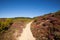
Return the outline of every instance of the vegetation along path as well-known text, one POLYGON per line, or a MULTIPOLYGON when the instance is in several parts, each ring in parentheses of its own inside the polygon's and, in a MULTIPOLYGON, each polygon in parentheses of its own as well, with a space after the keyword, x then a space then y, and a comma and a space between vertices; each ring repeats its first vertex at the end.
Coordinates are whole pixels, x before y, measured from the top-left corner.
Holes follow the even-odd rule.
POLYGON ((22 33, 20 37, 19 36, 17 40, 35 40, 35 38, 34 38, 30 29, 30 26, 32 22, 33 21, 29 22, 26 26, 26 28, 24 28, 22 33))

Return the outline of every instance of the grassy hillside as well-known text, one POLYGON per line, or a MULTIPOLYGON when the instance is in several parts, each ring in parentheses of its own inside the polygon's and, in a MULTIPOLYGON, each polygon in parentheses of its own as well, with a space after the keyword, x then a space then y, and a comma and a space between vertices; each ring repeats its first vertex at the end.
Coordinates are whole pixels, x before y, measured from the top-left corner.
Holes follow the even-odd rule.
POLYGON ((60 11, 57 12, 48 14, 41 16, 35 17, 33 23, 31 25, 31 30, 33 35, 36 39, 37 40, 60 40, 60 11))
POLYGON ((18 17, 16 18, 0 18, 0 40, 16 40, 17 37, 20 36, 23 30, 24 27, 25 29, 25 25, 33 19, 29 18, 18 17))

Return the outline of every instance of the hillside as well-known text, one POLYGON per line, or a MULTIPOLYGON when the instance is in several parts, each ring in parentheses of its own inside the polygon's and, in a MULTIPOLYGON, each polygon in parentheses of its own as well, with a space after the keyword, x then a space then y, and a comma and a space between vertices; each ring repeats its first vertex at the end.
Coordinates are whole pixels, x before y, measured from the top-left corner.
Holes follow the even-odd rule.
POLYGON ((29 18, 18 17, 16 18, 0 18, 0 40, 16 40, 17 37, 20 36, 23 30, 24 27, 25 29, 26 24, 33 19, 29 18))
POLYGON ((60 40, 60 11, 57 12, 48 14, 41 16, 35 17, 33 23, 31 25, 31 30, 33 35, 36 39, 37 40, 60 40))
MULTIPOLYGON (((57 12, 54 12, 54 13, 49 13, 49 14, 46 14, 42 16, 38 16, 33 18, 29 18, 30 17, 0 18, 0 40, 17 40, 18 37, 20 38, 19 36, 21 36, 21 34, 23 35, 22 37, 24 36, 24 33, 25 33, 25 36, 27 35, 28 36, 28 33, 30 33, 29 35, 32 36, 33 35, 33 37, 30 37, 33 38, 34 37, 34 38, 36 38, 36 40, 60 40, 60 11, 57 12), (31 26, 30 23, 28 23, 32 21, 31 26), (30 30, 27 30, 28 28, 30 28, 30 30), (23 32, 23 29, 25 29, 25 31, 23 32), (32 32, 32 34, 30 32, 32 32), (27 29, 26 26, 27 26, 27 29), (27 33, 26 30, 27 30, 27 33), (29 31, 29 32, 28 31, 29 31), (22 33, 23 33, 23 34, 22 33), (31 34, 31 35, 30 34, 31 34)), ((28 38, 31 39, 29 37, 26 37, 26 39, 23 40, 26 40, 28 38)), ((22 38, 23 39, 23 38, 22 38)), ((19 40, 20 40, 20 39, 19 40)), ((32 39, 31 40, 32 40, 32 39)))

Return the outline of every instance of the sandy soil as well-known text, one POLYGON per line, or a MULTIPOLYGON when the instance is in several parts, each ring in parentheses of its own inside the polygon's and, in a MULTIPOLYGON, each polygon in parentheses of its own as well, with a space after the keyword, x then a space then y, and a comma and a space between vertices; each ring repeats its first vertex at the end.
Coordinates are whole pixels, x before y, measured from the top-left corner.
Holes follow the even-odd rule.
POLYGON ((22 33, 21 36, 19 36, 17 40, 35 40, 35 38, 34 38, 30 29, 30 26, 32 22, 29 22, 26 26, 26 28, 24 28, 22 33))

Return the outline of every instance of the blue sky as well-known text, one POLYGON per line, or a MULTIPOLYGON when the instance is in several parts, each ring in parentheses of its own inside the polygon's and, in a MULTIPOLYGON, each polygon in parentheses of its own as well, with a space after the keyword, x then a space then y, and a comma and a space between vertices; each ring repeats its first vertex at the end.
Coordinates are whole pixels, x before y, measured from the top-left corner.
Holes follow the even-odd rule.
POLYGON ((55 12, 59 10, 60 10, 60 0, 0 0, 0 18, 13 17, 31 17, 40 16, 51 12, 55 12))

